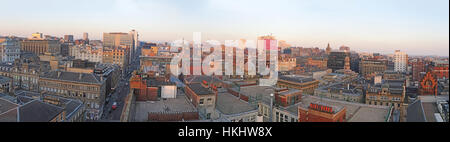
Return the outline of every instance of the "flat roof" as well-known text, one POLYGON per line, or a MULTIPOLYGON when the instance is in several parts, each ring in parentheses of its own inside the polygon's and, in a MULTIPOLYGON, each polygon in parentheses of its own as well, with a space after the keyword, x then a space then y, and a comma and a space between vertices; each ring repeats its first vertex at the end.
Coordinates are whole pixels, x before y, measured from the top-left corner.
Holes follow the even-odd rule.
POLYGON ((156 112, 169 113, 191 112, 197 112, 197 111, 193 105, 188 101, 186 96, 184 95, 177 95, 175 99, 170 99, 158 101, 138 102, 136 102, 136 106, 135 110, 134 121, 139 122, 144 122, 148 121, 148 113, 156 112))
POLYGON ((373 106, 364 104, 347 102, 328 99, 311 96, 308 95, 303 97, 301 103, 304 104, 308 105, 311 103, 315 103, 320 102, 331 106, 340 107, 345 107, 347 111, 346 114, 346 120, 349 122, 385 122, 389 109, 389 107, 383 106, 373 106))
POLYGON ((214 92, 209 89, 204 87, 199 83, 195 83, 193 84, 189 84, 188 87, 198 95, 207 95, 214 94, 214 92))
MULTIPOLYGON (((243 95, 250 97, 262 97, 267 96, 273 93, 275 93, 275 88, 268 86, 249 86, 245 87, 241 87, 240 89, 240 93, 243 95)), ((238 91, 239 88, 233 88, 232 90, 238 91)))
POLYGON ((301 93, 302 91, 301 90, 293 89, 289 89, 282 91, 278 92, 279 95, 288 95, 296 93, 301 93))
POLYGON ((237 114, 247 112, 254 110, 258 109, 257 108, 242 100, 241 100, 237 97, 236 97, 229 93, 219 93, 218 96, 217 100, 217 104, 216 109, 217 109, 222 113, 229 115, 237 114))

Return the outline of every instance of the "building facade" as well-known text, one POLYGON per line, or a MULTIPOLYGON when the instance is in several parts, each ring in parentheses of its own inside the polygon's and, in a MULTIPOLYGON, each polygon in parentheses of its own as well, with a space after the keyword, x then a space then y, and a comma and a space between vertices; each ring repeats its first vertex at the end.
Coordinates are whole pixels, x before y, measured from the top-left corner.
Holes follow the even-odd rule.
POLYGON ((6 63, 11 63, 15 61, 16 59, 20 58, 20 42, 17 40, 12 39, 8 38, 3 42, 0 42, 0 56, 1 62, 6 63))
POLYGON ((59 54, 60 52, 60 47, 61 49, 60 43, 56 40, 45 40, 31 39, 29 40, 24 40, 20 42, 21 50, 23 52, 29 52, 39 55, 46 53, 46 52, 51 53, 59 54))
POLYGON ((337 70, 339 70, 344 69, 345 65, 345 61, 348 56, 349 58, 349 54, 348 52, 336 51, 335 52, 331 52, 329 56, 328 57, 327 66, 328 68, 333 70, 333 72, 337 70))
POLYGON ((53 71, 41 76, 39 81, 40 87, 40 92, 43 93, 66 98, 75 99, 82 101, 85 105, 86 111, 86 119, 93 120, 99 120, 102 113, 103 105, 105 101, 105 90, 106 86, 105 81, 102 76, 98 76, 94 74, 79 73, 67 72, 53 71))
POLYGON ((298 109, 298 121, 301 122, 345 122, 346 120, 346 111, 347 111, 345 107, 339 107, 316 103, 312 103, 308 106, 299 106, 298 109))
POLYGON ((124 72, 126 67, 127 68, 129 63, 129 59, 130 57, 128 53, 129 53, 129 49, 119 48, 115 48, 117 49, 104 49, 103 52, 103 57, 102 62, 105 63, 109 64, 113 64, 117 65, 121 67, 124 72))
POLYGON ((206 85, 202 83, 192 83, 194 84, 190 84, 186 85, 185 89, 186 95, 192 103, 198 110, 199 113, 202 118, 206 119, 210 119, 214 118, 216 114, 215 112, 216 108, 216 104, 217 92, 210 90, 210 88, 206 85))
POLYGON ((404 52, 399 51, 401 50, 397 50, 396 52, 395 50, 394 59, 394 71, 399 72, 405 72, 407 71, 408 63, 408 55, 404 52))
POLYGON ((318 88, 319 82, 320 81, 311 78, 307 78, 290 76, 281 76, 278 80, 277 85, 275 86, 282 88, 295 89, 300 90, 305 94, 314 94, 314 90, 318 88))
POLYGON ((74 57, 75 59, 86 60, 90 62, 101 63, 103 62, 103 48, 89 45, 77 45, 70 47, 70 50, 69 55, 74 57))
POLYGON ((395 108, 399 108, 403 105, 405 96, 406 94, 406 87, 404 82, 396 81, 388 81, 390 82, 385 82, 381 84, 377 85, 369 86, 366 93, 366 104, 372 105, 387 106, 392 106, 395 108))
POLYGON ((386 61, 377 59, 363 59, 360 64, 360 73, 362 76, 366 76, 370 75, 374 73, 383 73, 387 70, 386 61))
POLYGON ((434 75, 433 76, 432 72, 428 72, 422 79, 419 83, 419 95, 431 95, 435 96, 438 95, 438 82, 434 75))

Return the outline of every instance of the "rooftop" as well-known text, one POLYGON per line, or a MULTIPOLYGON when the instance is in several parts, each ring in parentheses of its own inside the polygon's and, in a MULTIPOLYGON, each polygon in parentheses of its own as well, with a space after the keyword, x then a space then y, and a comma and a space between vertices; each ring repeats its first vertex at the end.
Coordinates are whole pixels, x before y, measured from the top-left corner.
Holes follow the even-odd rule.
POLYGON ((331 106, 336 107, 337 109, 345 107, 347 111, 346 114, 346 120, 349 122, 385 122, 389 109, 388 107, 382 106, 372 106, 364 104, 355 103, 326 99, 313 96, 304 96, 302 99, 301 103, 301 107, 308 106, 309 108, 309 104, 314 103, 319 103, 317 102, 331 106))
POLYGON ((422 101, 421 100, 417 100, 409 105, 407 109, 407 122, 427 122, 427 121, 424 110, 422 105, 422 101))
POLYGON ((77 100, 71 100, 67 103, 66 103, 65 107, 66 113, 66 119, 71 117, 73 114, 73 112, 75 112, 82 107, 83 107, 83 106, 82 102, 81 102, 77 100))
POLYGON ((210 76, 205 76, 201 75, 203 76, 195 76, 187 77, 185 80, 190 83, 203 83, 201 82, 205 81, 209 83, 214 82, 212 83, 217 82, 222 82, 222 80, 220 80, 220 79, 213 76, 212 77, 210 76))
POLYGON ((240 94, 244 95, 248 97, 259 98, 269 97, 270 94, 274 94, 275 92, 275 88, 266 86, 246 86, 248 87, 232 88, 233 91, 239 92, 240 89, 240 94))
POLYGON ((139 122, 144 122, 148 120, 148 113, 156 112, 169 113, 191 112, 195 112, 197 111, 193 105, 188 101, 185 95, 179 95, 174 99, 170 99, 158 101, 144 102, 136 102, 136 106, 135 110, 134 121, 139 122))
POLYGON ((63 108, 53 105, 45 103, 40 101, 35 100, 33 101, 28 103, 24 105, 19 108, 19 116, 20 122, 48 122, 55 118, 57 115, 63 112, 63 108))
POLYGON ((429 122, 437 122, 435 115, 435 113, 439 113, 437 106, 438 105, 434 102, 423 102, 422 104, 424 112, 425 118, 426 116, 426 121, 429 122))
POLYGON ((54 80, 60 80, 74 82, 88 83, 95 84, 101 84, 102 82, 100 77, 93 74, 79 73, 69 72, 53 71, 41 76, 41 78, 49 79, 54 80))
POLYGON ((193 84, 189 84, 188 87, 198 95, 207 95, 214 94, 214 92, 207 88, 206 88, 199 83, 195 83, 193 84))
POLYGON ((276 92, 280 95, 288 95, 297 93, 301 93, 302 91, 301 90, 293 89, 287 89, 279 92, 276 92))
POLYGON ((162 81, 155 79, 147 79, 147 86, 150 87, 164 86, 171 85, 175 86, 177 84, 169 81, 162 81))
POLYGON ((226 115, 230 115, 242 113, 247 112, 258 109, 252 106, 248 103, 239 99, 236 97, 228 93, 219 93, 218 96, 217 100, 217 104, 216 108, 222 113, 226 115))
POLYGON ((1 115, 1 114, 5 113, 13 109, 18 107, 19 105, 12 102, 8 100, 1 98, 0 99, 0 117, 1 115))
POLYGON ((280 76, 279 78, 280 80, 284 80, 298 83, 305 83, 315 81, 315 79, 311 78, 307 78, 294 75, 289 75, 285 76, 280 76))

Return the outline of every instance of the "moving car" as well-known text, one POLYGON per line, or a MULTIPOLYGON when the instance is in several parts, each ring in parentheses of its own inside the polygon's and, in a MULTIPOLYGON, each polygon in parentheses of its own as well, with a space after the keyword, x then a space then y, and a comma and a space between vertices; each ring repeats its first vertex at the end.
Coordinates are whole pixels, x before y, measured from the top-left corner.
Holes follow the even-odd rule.
POLYGON ((117 109, 117 102, 114 102, 112 106, 112 109, 115 110, 117 109))

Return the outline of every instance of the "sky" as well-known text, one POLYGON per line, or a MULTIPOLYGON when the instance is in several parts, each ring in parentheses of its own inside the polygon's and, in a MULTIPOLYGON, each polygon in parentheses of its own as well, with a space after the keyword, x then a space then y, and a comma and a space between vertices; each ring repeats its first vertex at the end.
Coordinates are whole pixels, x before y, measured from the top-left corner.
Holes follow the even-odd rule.
POLYGON ((430 55, 449 56, 449 0, 443 0, 0 0, 1 5, 0 32, 2 36, 12 35, 28 37, 35 32, 40 32, 46 35, 62 36, 69 34, 81 39, 83 32, 88 32, 91 39, 102 39, 102 32, 127 32, 135 28, 140 34, 140 40, 149 41, 171 41, 183 38, 191 40, 194 32, 201 32, 204 40, 216 40, 220 41, 244 39, 253 40, 258 36, 272 34, 279 40, 284 40, 295 46, 325 48, 329 42, 333 48, 338 49, 342 44, 360 52, 393 53, 397 50, 401 50, 411 55, 430 55))

